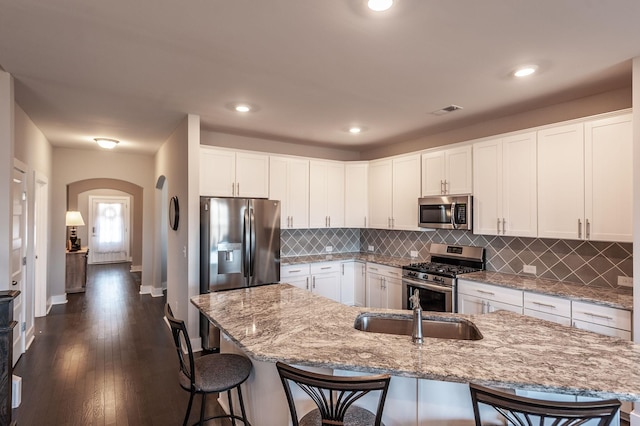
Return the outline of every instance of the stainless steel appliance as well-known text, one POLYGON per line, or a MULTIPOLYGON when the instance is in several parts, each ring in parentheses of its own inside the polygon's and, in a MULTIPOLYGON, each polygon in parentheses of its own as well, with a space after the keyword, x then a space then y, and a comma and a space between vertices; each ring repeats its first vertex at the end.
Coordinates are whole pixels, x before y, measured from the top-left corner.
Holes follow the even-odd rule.
POLYGON ((449 229, 472 230, 472 195, 464 195, 462 196, 437 196, 420 198, 418 202, 419 210, 418 214, 419 222, 418 227, 442 229, 449 229))
MULTIPOLYGON (((200 294, 228 290, 279 282, 280 278, 280 201, 260 199, 220 198, 200 197, 200 294)), ((219 348, 219 332, 205 317, 201 316, 200 327, 203 349, 213 351, 219 348)))
POLYGON ((412 309, 409 299, 417 289, 419 293, 421 308, 426 311, 449 312, 457 312, 457 276, 461 274, 483 270, 485 266, 485 248, 478 247, 432 243, 430 248, 431 262, 414 263, 404 266, 402 282, 403 296, 403 309, 412 309))

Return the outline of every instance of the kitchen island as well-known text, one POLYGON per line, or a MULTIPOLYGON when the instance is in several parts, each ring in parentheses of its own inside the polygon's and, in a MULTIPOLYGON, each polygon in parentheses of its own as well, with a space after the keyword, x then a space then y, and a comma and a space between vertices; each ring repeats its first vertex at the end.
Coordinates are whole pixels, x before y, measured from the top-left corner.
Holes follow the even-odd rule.
MULTIPOLYGON (((278 361, 337 374, 370 373, 390 373, 393 377, 385 411, 386 424, 427 425, 431 418, 463 420, 473 418, 466 383, 472 382, 492 386, 579 396, 640 401, 640 346, 634 343, 503 311, 483 315, 433 314, 438 317, 458 317, 472 321, 483 336, 482 340, 470 341, 425 338, 423 346, 414 345, 409 336, 402 336, 362 332, 354 328, 355 318, 362 313, 409 315, 408 311, 348 307, 286 284, 265 286, 197 296, 190 301, 226 335, 222 342, 223 351, 241 351, 251 358, 254 364, 254 372, 247 384, 247 399, 255 413, 268 409, 287 416, 286 405, 274 364, 278 361)), ((269 423, 263 415, 254 426, 286 424, 280 417, 269 423)))

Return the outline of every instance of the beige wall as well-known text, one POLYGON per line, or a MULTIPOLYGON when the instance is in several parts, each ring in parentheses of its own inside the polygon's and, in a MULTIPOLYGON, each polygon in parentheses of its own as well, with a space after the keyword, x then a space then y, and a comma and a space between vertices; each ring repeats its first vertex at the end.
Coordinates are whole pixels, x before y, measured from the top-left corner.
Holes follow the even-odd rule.
POLYGON ((143 211, 142 236, 143 245, 142 254, 142 285, 147 285, 151 282, 153 266, 154 226, 154 165, 152 156, 145 155, 123 154, 116 151, 97 150, 92 148, 85 150, 58 148, 53 149, 53 162, 54 166, 52 184, 53 197, 51 202, 52 218, 51 226, 52 244, 50 255, 51 273, 51 280, 49 284, 53 295, 57 296, 65 294, 64 283, 65 247, 66 237, 65 216, 67 201, 67 185, 74 182, 97 178, 116 179, 132 183, 143 188, 143 200, 142 207, 143 211))
POLYGON ((11 276, 10 268, 11 236, 11 194, 11 180, 13 164, 13 147, 14 111, 13 78, 7 73, 0 69, 0 202, 0 270, 2 274, 0 277, 0 290, 6 290, 10 289, 11 276))
POLYGON ((529 128, 607 112, 631 108, 631 87, 619 89, 546 107, 493 119, 488 119, 474 124, 462 125, 455 129, 443 131, 403 142, 395 143, 367 150, 361 153, 363 159, 369 160, 441 146, 529 128))

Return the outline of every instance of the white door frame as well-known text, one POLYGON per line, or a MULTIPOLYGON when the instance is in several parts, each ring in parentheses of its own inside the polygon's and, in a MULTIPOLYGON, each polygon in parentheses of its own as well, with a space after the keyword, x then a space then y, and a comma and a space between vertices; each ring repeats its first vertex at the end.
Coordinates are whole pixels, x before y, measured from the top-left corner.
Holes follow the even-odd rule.
POLYGON ((99 201, 114 202, 122 202, 125 206, 125 211, 124 215, 125 225, 126 254, 125 256, 127 261, 131 261, 130 252, 130 246, 131 242, 130 235, 130 217, 131 213, 130 206, 130 196, 108 196, 90 195, 88 198, 88 208, 89 212, 88 216, 88 227, 89 253, 88 264, 95 264, 95 251, 93 247, 94 210, 94 204, 99 201))
MULTIPOLYGON (((29 288, 28 283, 25 264, 28 238, 27 233, 27 215, 28 211, 27 196, 27 165, 16 159, 13 160, 12 180, 12 193, 10 202, 12 203, 12 220, 16 213, 14 201, 16 185, 20 185, 21 198, 20 227, 20 252, 18 261, 20 267, 20 271, 16 273, 11 266, 11 276, 12 284, 10 289, 15 290, 20 290, 21 294, 16 297, 13 302, 14 314, 14 319, 17 323, 13 330, 13 358, 12 362, 14 366, 26 349, 26 332, 25 328, 26 324, 26 311, 27 303, 31 300, 32 288, 29 288), (16 173, 21 174, 21 178, 16 177, 16 173)), ((12 245, 11 256, 14 256, 15 245, 18 241, 12 237, 12 245)), ((12 259, 11 264, 14 265, 15 259, 12 259)), ((12 232, 14 232, 12 224, 12 232)))
POLYGON ((49 205, 49 195, 48 178, 41 173, 34 171, 34 180, 35 184, 34 193, 34 225, 35 229, 34 248, 34 311, 35 317, 39 317, 46 316, 48 308, 47 303, 47 288, 49 225, 48 215, 49 205))

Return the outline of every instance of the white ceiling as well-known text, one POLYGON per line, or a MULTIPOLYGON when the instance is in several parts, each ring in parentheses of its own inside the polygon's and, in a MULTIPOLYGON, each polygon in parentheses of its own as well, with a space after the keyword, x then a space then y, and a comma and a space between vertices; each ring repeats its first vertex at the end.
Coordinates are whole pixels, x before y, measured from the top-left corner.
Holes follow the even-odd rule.
POLYGON ((98 136, 120 139, 119 151, 154 153, 188 112, 199 115, 204 129, 279 140, 360 150, 408 139, 484 119, 630 85, 631 73, 630 59, 640 55, 640 0, 396 0, 396 7, 384 14, 366 11, 363 0, 0 0, 0 65, 14 76, 16 100, 56 147, 93 147, 92 138, 98 136), (522 63, 538 63, 540 73, 527 80, 515 80, 508 73, 522 63), (241 115, 226 108, 228 102, 245 101, 260 106, 257 112, 241 115), (465 109, 438 118, 429 113, 453 103, 465 109), (369 129, 356 136, 343 130, 354 123, 369 129))

